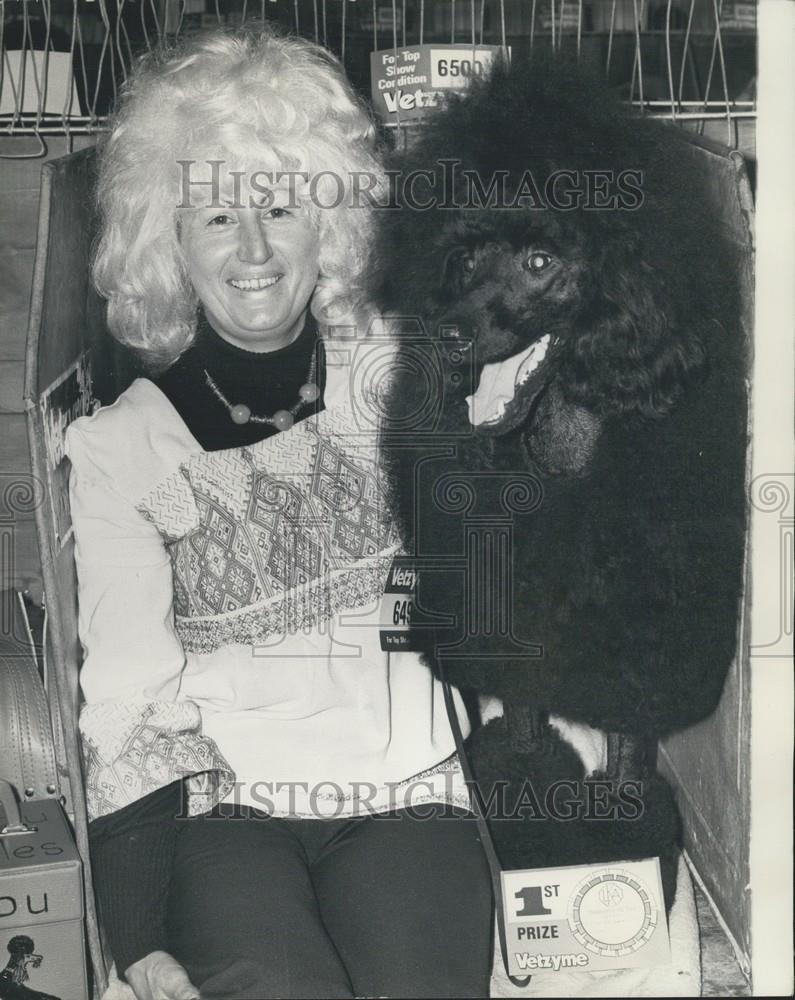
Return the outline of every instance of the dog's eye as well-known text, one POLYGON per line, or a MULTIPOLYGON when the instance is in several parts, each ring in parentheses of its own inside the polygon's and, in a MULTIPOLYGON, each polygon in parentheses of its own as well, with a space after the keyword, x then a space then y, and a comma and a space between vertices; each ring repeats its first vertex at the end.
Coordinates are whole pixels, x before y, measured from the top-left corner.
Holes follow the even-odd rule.
POLYGON ((442 286, 455 293, 460 293, 467 284, 471 277, 477 269, 477 263, 474 254, 462 247, 456 247, 446 256, 442 273, 442 286))
POLYGON ((540 273, 547 269, 553 262, 552 256, 544 252, 540 252, 536 251, 529 254, 526 258, 524 264, 525 268, 530 272, 534 274, 540 273))

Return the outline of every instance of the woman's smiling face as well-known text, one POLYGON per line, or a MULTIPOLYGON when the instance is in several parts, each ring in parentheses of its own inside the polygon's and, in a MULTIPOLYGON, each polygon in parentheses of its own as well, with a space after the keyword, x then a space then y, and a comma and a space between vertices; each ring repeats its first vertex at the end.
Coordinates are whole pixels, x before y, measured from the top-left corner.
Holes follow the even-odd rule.
POLYGON ((247 197, 240 200, 246 207, 198 207, 181 212, 180 239, 190 280, 211 325, 220 336, 239 347, 256 352, 275 350, 292 342, 302 330, 309 301, 318 279, 319 246, 317 233, 304 207, 286 191, 275 189, 262 207, 248 207, 247 197))

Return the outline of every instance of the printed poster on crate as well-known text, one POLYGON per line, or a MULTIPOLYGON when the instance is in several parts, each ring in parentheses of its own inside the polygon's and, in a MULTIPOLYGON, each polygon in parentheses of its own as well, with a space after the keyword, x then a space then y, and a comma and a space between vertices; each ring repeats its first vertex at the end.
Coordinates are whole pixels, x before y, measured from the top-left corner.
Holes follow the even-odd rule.
POLYGON ((612 864, 568 866, 557 868, 503 871, 502 880, 509 972, 517 977, 540 971, 594 971, 667 965, 670 961, 670 948, 658 858, 612 864))
POLYGON ((68 489, 69 466, 65 459, 64 437, 67 427, 77 418, 92 412, 93 406, 90 369, 88 356, 83 354, 41 395, 40 405, 46 462, 47 486, 54 528, 56 552, 61 549, 71 535, 71 519, 69 510, 68 489))
MULTIPOLYGON (((483 75, 503 50, 500 45, 432 44, 379 50, 371 53, 371 90, 373 106, 380 119, 387 125, 421 120, 428 111, 440 104, 446 91, 465 89, 471 78, 483 75)), ((510 48, 506 48, 507 57, 510 58, 510 48)))

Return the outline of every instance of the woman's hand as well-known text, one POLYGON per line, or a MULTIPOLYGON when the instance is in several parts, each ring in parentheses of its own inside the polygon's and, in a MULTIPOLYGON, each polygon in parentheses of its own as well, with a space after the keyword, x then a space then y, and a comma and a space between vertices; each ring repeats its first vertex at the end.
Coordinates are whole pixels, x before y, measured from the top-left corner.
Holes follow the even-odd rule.
POLYGON ((192 985, 184 968, 170 955, 163 951, 154 951, 127 968, 125 976, 135 995, 136 1000, 199 1000, 199 990, 192 985))

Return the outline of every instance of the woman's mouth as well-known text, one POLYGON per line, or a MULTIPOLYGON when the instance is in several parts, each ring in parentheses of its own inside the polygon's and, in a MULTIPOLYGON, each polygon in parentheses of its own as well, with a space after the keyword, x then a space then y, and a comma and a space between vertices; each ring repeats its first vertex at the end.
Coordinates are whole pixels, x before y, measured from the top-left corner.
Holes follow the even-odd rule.
POLYGON ((281 274, 271 276, 245 279, 229 279, 228 283, 237 290, 248 292, 262 290, 276 284, 284 276, 281 274))

